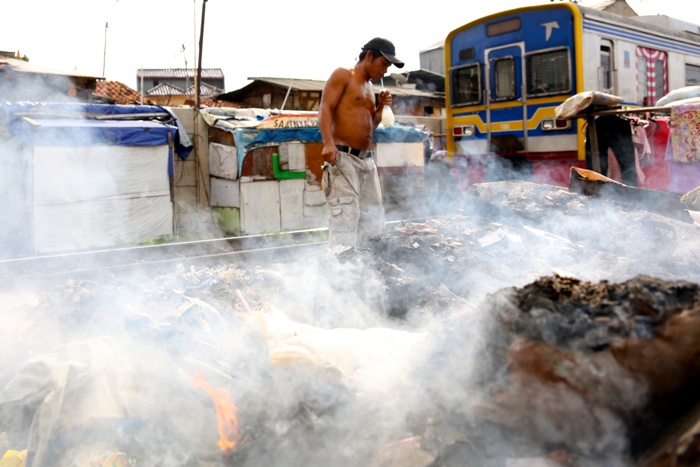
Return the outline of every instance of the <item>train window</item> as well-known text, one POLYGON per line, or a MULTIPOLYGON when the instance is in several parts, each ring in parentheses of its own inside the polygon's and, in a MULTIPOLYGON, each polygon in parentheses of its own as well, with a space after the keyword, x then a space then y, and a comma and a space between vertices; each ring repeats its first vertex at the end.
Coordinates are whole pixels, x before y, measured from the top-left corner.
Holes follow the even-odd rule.
POLYGON ((700 66, 688 64, 685 65, 686 75, 686 85, 700 85, 700 66))
POLYGON ((515 62, 512 56, 495 60, 493 65, 494 71, 494 90, 496 99, 505 99, 514 97, 516 93, 515 62))
POLYGON ((665 94, 665 62, 661 60, 655 60, 655 66, 655 100, 662 98, 665 94))
POLYGON ((664 96, 668 90, 667 79, 667 56, 665 52, 653 49, 637 47, 636 51, 637 61, 638 103, 645 105, 654 105, 658 99, 664 96))
POLYGON ((637 56, 637 87, 639 95, 638 98, 638 103, 643 104, 647 96, 647 70, 646 60, 644 56, 637 56))
POLYGON ((491 37, 517 31, 521 29, 521 19, 518 17, 514 17, 509 19, 492 23, 486 26, 486 36, 491 37))
POLYGON ((565 92, 571 90, 571 74, 569 54, 568 49, 558 49, 549 51, 533 53, 527 56, 527 89, 529 95, 546 94, 565 92))
POLYGON ((474 104, 481 101, 481 69, 480 64, 477 63, 452 70, 453 78, 453 95, 452 99, 454 105, 474 104))
POLYGON ((600 66, 599 87, 603 92, 613 93, 613 60, 612 43, 607 40, 603 40, 600 47, 600 66))
POLYGON ((458 57, 460 61, 468 61, 472 60, 476 57, 476 53, 475 48, 471 47, 472 48, 463 49, 459 51, 458 57))

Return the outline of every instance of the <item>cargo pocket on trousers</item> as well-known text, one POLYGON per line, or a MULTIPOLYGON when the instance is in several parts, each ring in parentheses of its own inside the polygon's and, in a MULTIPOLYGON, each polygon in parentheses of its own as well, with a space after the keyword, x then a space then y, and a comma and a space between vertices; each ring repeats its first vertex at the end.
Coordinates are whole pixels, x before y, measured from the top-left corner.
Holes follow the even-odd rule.
POLYGON ((328 200, 328 204, 330 212, 329 223, 329 229, 333 231, 351 231, 356 229, 359 218, 359 211, 357 208, 356 203, 353 203, 354 197, 336 197, 328 200))
POLYGON ((322 177, 322 186, 324 193, 327 198, 330 193, 330 173, 329 175, 330 169, 330 165, 327 164, 323 166, 322 177))

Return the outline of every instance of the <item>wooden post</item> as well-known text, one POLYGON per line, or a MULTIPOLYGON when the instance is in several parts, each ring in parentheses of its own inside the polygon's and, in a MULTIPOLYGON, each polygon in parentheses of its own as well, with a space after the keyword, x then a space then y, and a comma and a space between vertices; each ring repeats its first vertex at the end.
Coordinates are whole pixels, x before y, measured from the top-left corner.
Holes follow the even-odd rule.
POLYGON ((174 167, 174 161, 175 147, 172 134, 171 132, 167 132, 168 138, 169 153, 170 161, 173 172, 169 174, 170 186, 170 196, 172 205, 173 213, 173 236, 177 238, 177 225, 175 203, 175 190, 174 167))
MULTIPOLYGON (((591 150, 592 164, 592 168, 594 172, 601 173, 601 168, 599 148, 597 136, 597 132, 595 120, 596 117, 589 114, 587 117, 587 123, 589 130, 590 144, 591 150)), ((606 174, 600 174, 603 175, 608 175, 606 174)))
MULTIPOLYGON (((201 171, 200 168, 199 151, 200 147, 199 134, 199 111, 201 99, 200 91, 202 60, 203 37, 205 20, 205 13, 207 0, 203 0, 202 7, 202 11, 198 57, 198 63, 194 87, 195 85, 195 99, 194 116, 195 120, 194 124, 195 132, 195 159, 196 181, 196 194, 197 210, 199 213, 200 205, 200 197, 199 180, 201 171)), ((201 183, 205 183, 204 179, 201 183)), ((205 193, 206 191, 206 184, 205 186, 205 193)))

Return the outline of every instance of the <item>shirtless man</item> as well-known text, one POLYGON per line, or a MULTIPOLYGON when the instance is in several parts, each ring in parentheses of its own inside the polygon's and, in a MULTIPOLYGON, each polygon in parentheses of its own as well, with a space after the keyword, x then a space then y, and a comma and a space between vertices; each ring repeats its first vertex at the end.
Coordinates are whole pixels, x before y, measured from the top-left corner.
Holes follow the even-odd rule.
POLYGON ((392 98, 388 91, 381 91, 376 105, 372 81, 382 78, 392 64, 401 69, 405 64, 395 56, 395 46, 386 39, 374 38, 363 47, 357 63, 352 69, 339 68, 334 71, 324 87, 319 116, 319 126, 324 144, 323 155, 325 162, 323 174, 323 186, 330 212, 329 225, 329 246, 344 244, 358 247, 364 245, 369 238, 382 233, 384 224, 384 213, 380 186, 371 148, 373 132, 380 122, 384 107, 392 104, 392 98))

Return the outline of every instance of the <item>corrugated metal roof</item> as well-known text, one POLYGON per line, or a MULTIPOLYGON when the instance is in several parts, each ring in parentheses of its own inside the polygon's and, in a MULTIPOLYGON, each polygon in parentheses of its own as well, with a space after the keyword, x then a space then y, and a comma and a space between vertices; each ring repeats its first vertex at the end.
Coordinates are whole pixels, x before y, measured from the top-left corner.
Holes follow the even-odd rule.
MULTIPOLYGON (((143 69, 143 77, 150 79, 160 78, 164 79, 173 78, 194 78, 196 74, 196 69, 169 68, 167 69, 143 69)), ((218 68, 207 69, 203 68, 202 71, 202 78, 211 79, 224 79, 224 75, 222 69, 218 68)), ((141 79, 141 69, 137 69, 137 78, 141 79)))
POLYGON ((162 83, 147 91, 148 96, 180 96, 185 95, 185 90, 173 85, 166 83, 162 83))
POLYGON ((616 3, 616 0, 609 0, 603 2, 592 5, 587 5, 588 9, 589 8, 600 10, 603 10, 616 3))
MULTIPOLYGON (((392 96, 409 96, 416 97, 437 98, 444 99, 444 94, 403 87, 390 86, 386 86, 386 90, 388 90, 392 96)), ((381 90, 381 85, 374 84, 374 88, 375 94, 379 94, 381 90)))
POLYGON ((232 108, 249 108, 249 106, 245 104, 226 101, 201 98, 201 104, 210 107, 214 107, 219 108, 223 107, 232 108))
MULTIPOLYGON (((246 91, 255 84, 255 81, 267 83, 286 89, 291 85, 292 90, 299 91, 317 91, 322 92, 326 82, 327 81, 302 79, 280 78, 259 78, 253 77, 248 79, 253 80, 254 82, 247 85, 242 88, 217 96, 220 98, 229 98, 232 100, 238 100, 243 98, 246 91)), ((393 96, 408 96, 434 98, 444 98, 444 94, 403 87, 386 86, 393 96)), ((378 94, 381 90, 380 84, 374 84, 375 93, 378 94)))
POLYGON ((26 73, 43 74, 58 75, 72 77, 90 78, 100 80, 105 78, 74 72, 69 72, 57 70, 30 63, 22 60, 0 57, 0 69, 7 67, 16 72, 26 73))
POLYGON ((444 38, 436 43, 430 46, 425 49, 419 51, 419 53, 421 53, 440 48, 444 48, 445 40, 444 38))
POLYGON ((301 79, 281 78, 257 77, 249 77, 248 80, 260 81, 279 86, 288 89, 291 83, 292 90, 307 91, 323 91, 326 81, 318 80, 301 79))
POLYGON ((694 45, 700 44, 700 39, 697 34, 668 28, 652 24, 639 20, 635 17, 627 17, 601 10, 594 9, 576 4, 576 6, 586 18, 597 17, 635 27, 639 28, 643 28, 644 32, 661 37, 665 36, 672 36, 694 45))
MULTIPOLYGON (((224 91, 215 86, 205 83, 200 83, 200 96, 214 96, 222 93, 224 91)), ((186 95, 194 95, 195 90, 194 85, 192 85, 186 89, 186 95)))

